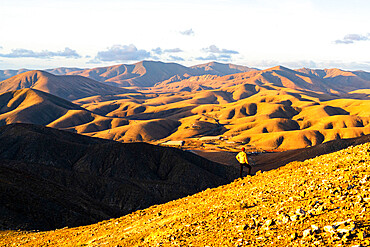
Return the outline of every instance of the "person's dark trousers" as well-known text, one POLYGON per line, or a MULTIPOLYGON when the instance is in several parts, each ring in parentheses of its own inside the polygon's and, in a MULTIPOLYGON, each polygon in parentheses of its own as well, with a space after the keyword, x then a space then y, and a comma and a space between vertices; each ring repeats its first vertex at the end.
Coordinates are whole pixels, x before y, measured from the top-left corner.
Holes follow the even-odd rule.
POLYGON ((243 166, 246 166, 248 169, 248 175, 250 175, 252 167, 248 164, 244 164, 240 163, 240 178, 244 177, 242 175, 243 170, 243 166))

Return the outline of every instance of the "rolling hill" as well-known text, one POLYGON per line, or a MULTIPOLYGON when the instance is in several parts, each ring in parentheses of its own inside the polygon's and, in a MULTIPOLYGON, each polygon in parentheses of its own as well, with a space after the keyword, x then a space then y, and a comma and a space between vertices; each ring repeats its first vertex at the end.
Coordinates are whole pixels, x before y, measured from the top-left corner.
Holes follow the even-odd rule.
MULTIPOLYGON (((359 86, 346 80, 331 83, 324 81, 317 76, 309 75, 282 67, 275 67, 267 70, 242 73, 222 77, 210 76, 204 80, 195 80, 201 77, 192 77, 183 81, 171 83, 158 84, 150 89, 141 92, 147 97, 133 101, 125 99, 110 100, 91 103, 85 100, 82 105, 86 109, 105 115, 115 117, 124 117, 137 121, 145 121, 163 118, 181 123, 165 138, 157 141, 194 139, 206 135, 221 135, 230 141, 247 143, 255 147, 267 150, 272 149, 283 150, 313 146, 320 143, 340 138, 350 138, 370 133, 370 106, 369 95, 363 90, 362 94, 350 92, 358 90, 359 86), (181 90, 185 87, 189 87, 189 83, 207 88, 193 91, 181 90)), ((99 137, 105 138, 105 133, 93 133, 99 137)), ((364 82, 362 88, 370 87, 364 82)), ((123 142, 129 139, 122 138, 123 142)))
MULTIPOLYGON (((27 72, 9 79, 0 83, 4 91, 24 87, 40 88, 65 98, 75 98, 73 104, 80 106, 79 110, 69 109, 56 113, 52 113, 44 107, 40 107, 40 116, 48 116, 46 121, 38 121, 26 115, 30 112, 35 117, 37 107, 30 100, 10 110, 5 106, 10 102, 18 102, 18 93, 7 92, 2 98, 4 109, 0 114, 1 124, 20 122, 34 123, 67 130, 91 136, 126 142, 144 141, 157 144, 170 140, 185 140, 185 148, 217 148, 217 146, 231 150, 238 147, 241 143, 248 144, 251 149, 262 150, 284 150, 309 147, 335 139, 356 137, 370 133, 370 110, 369 92, 370 88, 369 73, 343 71, 335 69, 327 70, 293 70, 280 66, 265 70, 244 72, 225 76, 213 75, 192 76, 180 81, 165 80, 152 87, 141 88, 138 92, 102 84, 80 76, 54 76, 45 72, 27 72), (205 144, 196 140, 207 135, 222 136, 224 141, 205 144), (85 84, 74 78, 87 80, 85 84)), ((230 65, 211 63, 196 67, 203 72, 208 71, 229 70, 235 68, 230 65)), ((186 69, 175 64, 170 65, 158 62, 144 62, 135 65, 139 71, 144 71, 143 67, 150 65, 154 72, 164 66, 186 69)), ((164 75, 169 71, 163 70, 164 75)), ((143 76, 150 75, 143 72, 143 76)))
POLYGON ((156 146, 144 143, 124 144, 107 140, 88 137, 37 125, 23 124, 14 124, 0 127, 0 190, 1 198, 0 229, 37 229, 41 230, 75 226, 89 224, 113 217, 117 217, 155 204, 162 203, 192 194, 211 187, 215 187, 229 182, 236 178, 238 173, 236 169, 209 161, 194 154, 176 149, 156 146))
POLYGON ((66 100, 44 92, 27 88, 19 90, 7 92, 0 95, 0 126, 15 123, 28 123, 47 126, 62 129, 72 129, 77 126, 86 130, 90 129, 94 131, 102 130, 113 127, 123 126, 128 124, 128 120, 121 118, 104 117, 93 113, 81 107, 66 100))
POLYGON ((69 75, 57 76, 44 71, 35 71, 29 71, 19 74, 1 82, 0 83, 0 93, 17 90, 19 89, 30 88, 40 90, 68 100, 73 100, 98 95, 107 95, 130 92, 128 89, 118 88, 104 84, 82 76, 71 76, 69 75))

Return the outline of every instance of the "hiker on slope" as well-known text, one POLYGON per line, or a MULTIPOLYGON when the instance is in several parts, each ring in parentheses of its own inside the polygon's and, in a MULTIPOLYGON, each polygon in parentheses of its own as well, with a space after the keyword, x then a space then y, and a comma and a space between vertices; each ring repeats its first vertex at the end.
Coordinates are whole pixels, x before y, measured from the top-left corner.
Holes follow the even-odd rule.
POLYGON ((252 167, 249 164, 246 152, 244 147, 242 147, 241 152, 240 152, 236 155, 236 159, 237 159, 240 165, 240 178, 242 178, 243 166, 247 167, 248 169, 248 175, 250 175, 252 167))

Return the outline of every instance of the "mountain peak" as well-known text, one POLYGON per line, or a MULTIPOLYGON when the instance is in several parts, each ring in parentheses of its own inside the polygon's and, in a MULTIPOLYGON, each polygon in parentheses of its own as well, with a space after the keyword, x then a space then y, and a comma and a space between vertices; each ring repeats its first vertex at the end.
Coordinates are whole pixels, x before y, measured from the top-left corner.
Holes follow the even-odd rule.
POLYGON ((273 67, 266 70, 271 70, 271 71, 275 70, 279 70, 292 71, 292 70, 288 68, 281 65, 280 65, 273 67))
POLYGON ((40 70, 33 70, 19 74, 1 82, 0 83, 0 93, 18 90, 18 89, 31 88, 53 94, 64 99, 73 100, 98 94, 103 95, 110 94, 114 94, 118 92, 124 93, 128 92, 128 90, 107 85, 82 76, 58 75, 54 75, 48 72, 40 70))

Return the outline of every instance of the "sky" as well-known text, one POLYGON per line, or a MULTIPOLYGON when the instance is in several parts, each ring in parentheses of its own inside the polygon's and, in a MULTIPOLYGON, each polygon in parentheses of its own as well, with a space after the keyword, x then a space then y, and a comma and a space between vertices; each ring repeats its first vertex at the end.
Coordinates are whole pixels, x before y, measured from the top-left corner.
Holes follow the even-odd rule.
POLYGON ((45 69, 61 67, 93 68, 121 64, 132 64, 139 61, 146 60, 173 62, 188 66, 214 61, 241 65, 262 69, 282 65, 293 69, 305 67, 316 69, 337 68, 348 70, 364 70, 370 72, 370 0, 185 0, 65 0, 0 0, 0 70, 25 68, 30 69, 45 69))

